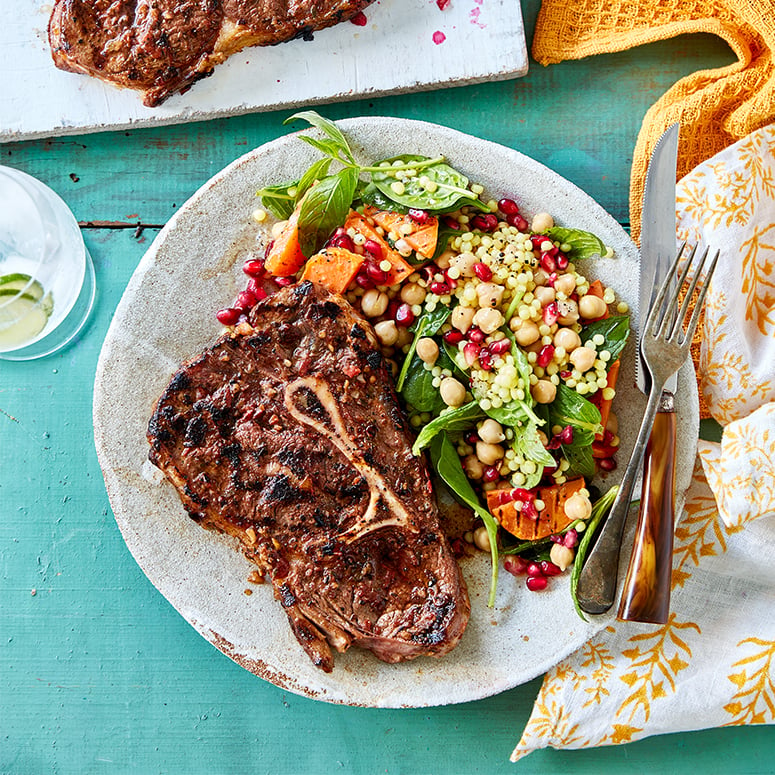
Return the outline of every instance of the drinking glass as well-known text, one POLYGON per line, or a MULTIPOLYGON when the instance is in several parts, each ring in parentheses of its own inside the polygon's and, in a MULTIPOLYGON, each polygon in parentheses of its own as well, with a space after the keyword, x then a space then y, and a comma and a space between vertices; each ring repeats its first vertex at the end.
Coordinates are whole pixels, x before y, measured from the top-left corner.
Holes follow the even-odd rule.
POLYGON ((93 264, 84 244, 79 227, 71 211, 58 195, 38 180, 16 169, 0 166, 0 359, 27 360, 44 356, 59 350, 74 338, 87 320, 95 299, 95 280, 93 264))

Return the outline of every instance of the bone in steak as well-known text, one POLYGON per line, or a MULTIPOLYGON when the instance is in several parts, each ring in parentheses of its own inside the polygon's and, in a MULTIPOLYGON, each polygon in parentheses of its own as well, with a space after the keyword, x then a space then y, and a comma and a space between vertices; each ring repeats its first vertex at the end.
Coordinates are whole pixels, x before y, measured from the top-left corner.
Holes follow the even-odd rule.
POLYGON ((142 91, 144 105, 157 106, 174 93, 187 90, 195 81, 212 74, 214 67, 245 47, 273 45, 298 37, 309 37, 313 32, 350 19, 373 0, 55 0, 49 23, 49 40, 55 65, 63 70, 90 75, 117 85, 142 91))
POLYGON ((410 434, 371 326, 342 298, 307 282, 281 290, 258 304, 245 322, 186 364, 175 375, 158 402, 149 425, 150 458, 174 483, 189 514, 204 526, 239 538, 245 553, 271 581, 295 635, 315 664, 329 672, 334 665, 329 644, 341 653, 354 642, 389 663, 427 655, 441 656, 455 646, 467 625, 470 609, 466 586, 443 531, 424 460, 412 455, 410 434))

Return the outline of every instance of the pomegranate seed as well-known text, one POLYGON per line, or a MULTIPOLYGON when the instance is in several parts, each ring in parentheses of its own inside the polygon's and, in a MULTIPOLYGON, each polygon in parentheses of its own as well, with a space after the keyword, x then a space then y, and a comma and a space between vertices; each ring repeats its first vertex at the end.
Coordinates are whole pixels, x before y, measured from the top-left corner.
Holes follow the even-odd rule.
POLYGON ((559 315, 558 304, 554 301, 544 307, 542 313, 542 317, 545 324, 551 326, 557 322, 559 315))
POLYGON ((375 240, 369 239, 364 242, 363 247, 365 251, 379 261, 383 259, 384 252, 383 251, 383 246, 375 240))
POLYGON ((492 271, 489 266, 488 266, 482 262, 479 262, 473 265, 473 271, 478 278, 484 282, 489 282, 492 278, 492 271))
POLYGON ((449 269, 442 271, 445 278, 445 281, 451 290, 457 287, 457 279, 449 277, 449 269))
POLYGON ((557 272, 553 272, 548 274, 547 281, 547 285, 551 286, 553 288, 555 287, 555 283, 558 277, 557 272))
POLYGON ((378 266, 369 262, 366 267, 366 273, 369 279, 372 280, 375 285, 385 285, 388 280, 388 273, 383 270, 378 266))
POLYGON ((431 292, 438 296, 443 296, 449 294, 450 288, 446 282, 435 281, 431 282, 429 288, 431 292))
POLYGON ((423 267, 418 270, 422 278, 428 283, 432 282, 436 273, 439 271, 435 264, 430 264, 423 267))
POLYGON ((476 344, 482 344, 487 336, 480 329, 476 327, 472 327, 468 332, 468 339, 472 342, 476 344))
POLYGON ((478 214, 471 218, 470 224, 473 229, 485 232, 490 233, 496 230, 498 225, 498 220, 497 216, 491 213, 486 214, 478 214))
POLYGON ((505 570, 515 576, 523 575, 527 572, 528 563, 521 557, 513 555, 508 555, 504 557, 503 565, 505 570))
POLYGON ((369 290, 375 287, 375 284, 367 274, 363 272, 359 272, 356 276, 355 281, 357 285, 365 290, 369 290))
POLYGON ((426 211, 419 209, 409 209, 408 213, 408 217, 412 220, 419 224, 426 224, 430 217, 426 211))
POLYGON ((247 310, 253 307, 257 302, 257 297, 251 292, 246 290, 238 293, 234 306, 242 310, 247 310))
POLYGON ((411 309, 410 305, 403 303, 397 308, 395 315, 395 321, 398 326, 406 328, 412 325, 415 319, 415 316, 411 309))
POLYGON ((271 252, 272 249, 274 244, 274 240, 272 240, 267 244, 264 255, 266 259, 266 257, 268 257, 271 252))
POLYGON ((538 563, 534 562, 530 562, 527 568, 527 574, 532 577, 543 576, 542 572, 541 567, 538 563))
POLYGON ((265 272, 264 261, 261 259, 249 259, 243 265, 243 272, 251 277, 259 277, 263 276, 265 272))
POLYGON ((467 444, 475 446, 478 441, 480 441, 480 438, 476 432, 471 432, 465 436, 465 440, 467 444))
POLYGON ((572 371, 562 370, 559 373, 560 378, 564 380, 565 380, 569 379, 572 375, 572 371))
POLYGON ((329 242, 329 246, 345 249, 351 252, 355 252, 355 246, 353 241, 346 232, 340 235, 335 235, 329 242))
POLYGON ((351 23, 357 26, 366 26, 368 22, 367 18, 363 12, 360 11, 350 18, 351 23))
POLYGON ((605 444, 610 445, 614 438, 614 434, 610 431, 609 430, 605 430, 603 440, 605 444))
POLYGON ((536 365, 543 368, 544 368, 550 364, 553 358, 555 351, 554 345, 544 345, 538 353, 536 360, 536 365))
POLYGON ((453 230, 459 230, 460 226, 459 222, 452 216, 445 216, 443 219, 445 226, 453 230))
POLYGON ((557 463, 555 461, 554 465, 549 466, 549 465, 543 467, 542 477, 547 477, 551 476, 554 471, 555 471, 557 467, 557 463))
POLYGON ((222 325, 229 326, 235 325, 238 321, 243 310, 231 307, 221 309, 216 312, 216 318, 222 325))
POLYGON ((566 425, 560 433, 559 437, 562 444, 572 444, 574 436, 573 425, 566 425))
POLYGON ((518 214, 514 214, 512 215, 508 215, 506 219, 508 224, 518 229, 519 232, 524 232, 528 230, 528 223, 525 218, 518 214))
POLYGON ((481 350, 480 346, 472 342, 467 342, 463 349, 464 357, 468 366, 472 366, 479 356, 480 350, 481 350))
POLYGON ((511 350, 511 341, 507 338, 503 338, 505 339, 498 340, 491 343, 488 348, 493 355, 501 355, 511 350))
POLYGON ((544 590, 547 586, 548 582, 547 578, 543 576, 529 576, 526 581, 527 588, 531 591, 540 591, 544 590))
POLYGON ((387 318, 395 321, 397 312, 401 302, 395 299, 390 299, 389 303, 385 314, 387 318))
POLYGON ((557 266, 559 270, 563 271, 567 269, 569 264, 569 259, 565 254, 558 252, 555 258, 557 266))
POLYGON ((506 198, 502 198, 504 199, 499 200, 498 205, 499 210, 506 215, 514 215, 519 214, 519 210, 518 206, 514 200, 506 198))
POLYGON ((540 257, 540 265, 547 273, 551 273, 556 271, 557 266, 554 258, 547 252, 543 252, 540 257))
POLYGON ((558 566, 553 563, 549 561, 541 561, 540 566, 541 570, 544 576, 549 577, 559 575, 563 572, 558 566))
POLYGON ((563 545, 568 548, 573 548, 577 545, 578 541, 578 532, 573 528, 572 528, 566 532, 562 539, 563 545))
POLYGON ((485 466, 483 471, 483 475, 482 477, 484 482, 489 483, 497 481, 500 477, 500 471, 498 467, 494 466, 485 466))
POLYGON ((447 343, 451 345, 456 345, 463 340, 464 336, 463 333, 455 329, 451 329, 444 334, 442 338, 447 343))
POLYGON ((268 294, 258 283, 258 281, 254 278, 248 283, 247 291, 253 294, 257 302, 267 298, 268 294))
POLYGON ((547 238, 542 235, 531 235, 530 239, 534 249, 539 248, 547 238))
POLYGON ((492 356, 491 352, 487 349, 481 349, 479 353, 479 362, 480 368, 486 371, 491 371, 493 367, 492 362, 492 356))
POLYGON ((284 276, 286 277, 276 277, 275 282, 281 287, 286 287, 292 285, 295 281, 295 277, 284 276))
POLYGON ((614 470, 618 467, 615 458, 604 458, 597 461, 599 468, 605 471, 609 472, 614 470))
POLYGON ((564 543, 563 536, 559 534, 551 534, 550 539, 553 543, 562 544, 564 543))
POLYGON ((522 488, 513 488, 512 493, 515 500, 519 500, 524 503, 532 500, 533 494, 529 490, 522 488))
POLYGON ((536 509, 534 501, 530 500, 525 502, 521 511, 524 516, 537 522, 538 517, 538 513, 536 509))

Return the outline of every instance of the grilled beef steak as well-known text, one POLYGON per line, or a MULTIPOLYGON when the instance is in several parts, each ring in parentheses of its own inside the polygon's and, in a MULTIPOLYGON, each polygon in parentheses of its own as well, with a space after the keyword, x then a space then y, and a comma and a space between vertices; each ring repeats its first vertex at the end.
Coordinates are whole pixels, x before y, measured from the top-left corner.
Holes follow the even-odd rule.
POLYGON ((372 329, 343 298, 308 282, 281 290, 255 306, 249 319, 185 365, 175 375, 156 405, 149 427, 150 458, 174 483, 189 514, 204 526, 239 538, 246 554, 270 579, 298 640, 316 665, 329 672, 334 664, 329 644, 341 652, 355 642, 388 663, 449 652, 461 637, 471 611, 465 585, 442 528, 424 460, 412 456, 410 435, 372 329))
POLYGON ((49 24, 49 40, 55 65, 60 69, 90 75, 118 85, 143 91, 143 103, 153 108, 174 93, 186 90, 197 80, 211 74, 215 66, 245 47, 272 45, 300 37, 349 19, 373 0, 55 0, 49 24))

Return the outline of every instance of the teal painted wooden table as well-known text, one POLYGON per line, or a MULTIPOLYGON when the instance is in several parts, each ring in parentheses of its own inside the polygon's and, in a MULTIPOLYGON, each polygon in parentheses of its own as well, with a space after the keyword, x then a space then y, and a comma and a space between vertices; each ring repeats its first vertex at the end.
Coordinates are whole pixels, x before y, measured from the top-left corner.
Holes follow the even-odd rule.
MULTIPOLYGON (((113 519, 94 452, 91 421, 92 384, 99 351, 113 312, 134 268, 162 224, 209 177, 242 153, 283 133, 283 112, 151 130, 84 136, 1 146, 3 163, 36 175, 62 195, 80 221, 97 270, 98 298, 92 322, 74 345, 53 357, 25 364, 0 363, 0 773, 463 773, 536 772, 770 773, 775 759, 775 736, 771 728, 724 729, 654 738, 620 747, 574 752, 541 751, 514 766, 507 759, 527 719, 540 679, 480 702, 422 710, 369 710, 325 705, 284 692, 245 672, 202 639, 152 587, 128 553, 113 519)), ((630 52, 544 68, 535 65, 523 80, 328 106, 327 116, 391 115, 435 121, 516 148, 578 183, 626 225, 629 167, 638 127, 648 106, 681 75, 733 61, 727 46, 713 38, 693 35, 630 52)), ((530 40, 539 0, 524 0, 523 7, 530 40)))

